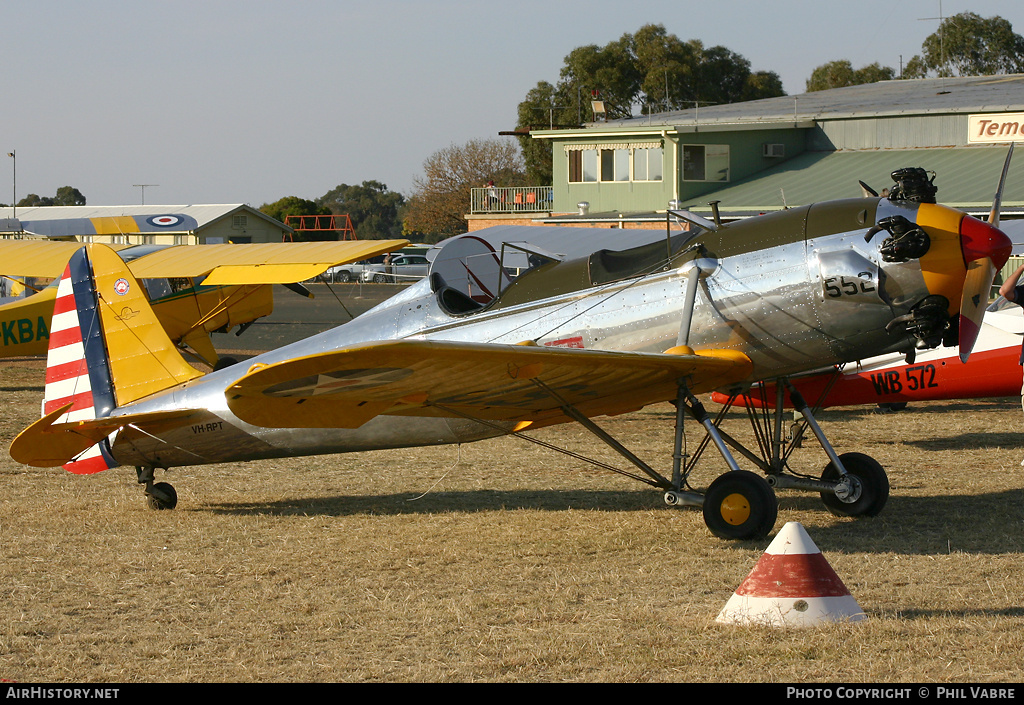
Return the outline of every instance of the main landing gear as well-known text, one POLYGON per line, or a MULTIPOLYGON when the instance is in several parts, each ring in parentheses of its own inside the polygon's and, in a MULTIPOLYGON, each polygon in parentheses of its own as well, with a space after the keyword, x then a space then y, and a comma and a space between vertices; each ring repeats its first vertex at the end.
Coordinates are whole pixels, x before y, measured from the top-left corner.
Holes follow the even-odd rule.
MULTIPOLYGON (((702 504, 705 520, 712 533, 723 538, 754 538, 766 535, 774 524, 777 506, 773 490, 785 488, 818 491, 825 507, 834 515, 848 517, 875 516, 881 512, 889 497, 889 483, 885 471, 877 461, 862 453, 836 454, 800 393, 786 380, 779 380, 773 415, 765 399, 761 409, 747 406, 748 415, 761 455, 754 454, 718 427, 728 410, 734 405, 737 395, 732 396, 713 422, 698 401, 690 396, 686 401, 687 411, 710 429, 682 474, 684 482, 710 440, 731 465, 736 465, 727 446, 731 447, 766 473, 764 480, 752 473, 731 471, 715 480, 704 495, 702 504), (787 472, 789 455, 800 445, 801 437, 809 427, 830 459, 819 479, 787 472), (796 427, 786 449, 782 434, 783 386, 788 388, 793 406, 804 418, 796 427), (765 487, 769 487, 770 499, 765 493, 765 487)), ((670 504, 681 503, 676 491, 668 491, 665 500, 670 504)))
MULTIPOLYGON (((746 407, 760 453, 752 452, 720 428, 727 411, 733 406, 738 395, 733 395, 714 420, 683 383, 678 386, 672 478, 664 477, 539 380, 532 381, 560 404, 562 412, 579 423, 640 470, 643 474, 632 473, 560 448, 518 432, 512 435, 583 460, 665 491, 664 501, 671 506, 693 506, 702 508, 706 525, 713 534, 721 538, 739 540, 764 538, 771 532, 777 519, 778 505, 775 490, 785 488, 819 492, 826 507, 837 516, 874 516, 880 512, 888 499, 889 485, 885 472, 876 461, 860 453, 837 454, 825 437, 799 392, 783 379, 777 383, 778 391, 773 415, 766 403, 763 410, 746 407), (788 457, 799 446, 805 428, 810 428, 830 459, 820 478, 797 475, 788 469, 788 457), (689 485, 689 477, 708 444, 714 444, 730 470, 714 480, 704 493, 697 491, 689 485), (804 416, 787 445, 783 438, 783 385, 788 386, 793 406, 804 416), (704 427, 706 434, 692 455, 684 453, 683 422, 688 414, 704 427), (739 468, 730 448, 762 470, 766 477, 739 468)), ((500 426, 436 405, 441 409, 486 425, 500 426)))
POLYGON ((145 484, 145 494, 147 503, 150 509, 158 510, 175 509, 177 502, 177 495, 173 486, 165 482, 154 482, 154 467, 137 466, 138 484, 145 484))
POLYGON ((763 538, 771 532, 777 519, 778 505, 775 490, 786 488, 818 491, 827 509, 837 516, 875 516, 882 510, 889 496, 889 483, 883 468, 870 457, 859 453, 836 454, 801 395, 785 380, 779 381, 773 414, 767 402, 762 409, 746 407, 759 452, 754 453, 719 427, 738 396, 733 396, 713 420, 698 400, 681 386, 677 400, 676 441, 673 475, 665 494, 666 504, 701 506, 706 525, 713 534, 721 538, 738 540, 763 538), (799 446, 803 432, 807 427, 811 430, 830 459, 819 479, 787 472, 789 455, 799 446), (708 444, 713 444, 731 469, 713 481, 703 494, 689 489, 689 477, 708 444), (704 426, 706 434, 692 455, 685 457, 682 452, 682 424, 684 415, 689 415, 704 426), (789 388, 791 402, 804 418, 787 444, 783 438, 783 385, 789 388), (765 472, 765 477, 739 469, 732 450, 765 472))

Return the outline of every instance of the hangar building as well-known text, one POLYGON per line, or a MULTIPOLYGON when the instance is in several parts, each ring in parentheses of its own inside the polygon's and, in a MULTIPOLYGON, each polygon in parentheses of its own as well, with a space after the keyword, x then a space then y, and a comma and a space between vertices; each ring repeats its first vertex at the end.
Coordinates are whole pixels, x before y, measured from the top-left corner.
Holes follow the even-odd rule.
MULTIPOLYGON (((514 193, 497 200, 474 197, 469 230, 508 222, 620 227, 664 227, 669 204, 708 215, 710 202, 718 200, 723 218, 732 219, 817 201, 862 196, 861 181, 879 193, 892 185, 891 172, 902 167, 919 167, 934 173, 938 201, 978 215, 988 213, 1010 141, 1024 141, 1024 74, 934 79, 896 80, 741 103, 710 106, 604 122, 594 121, 578 129, 533 130, 530 136, 552 143, 553 179, 550 192, 524 199, 514 193)), ((1003 216, 1024 215, 1024 155, 1015 156, 1004 195, 1003 216)))
POLYGON ((32 235, 71 238, 84 242, 98 242, 110 244, 180 244, 280 242, 284 239, 290 239, 294 232, 292 228, 245 204, 223 204, 217 205, 66 206, 53 206, 18 208, 0 208, 0 232, 4 237, 32 235))

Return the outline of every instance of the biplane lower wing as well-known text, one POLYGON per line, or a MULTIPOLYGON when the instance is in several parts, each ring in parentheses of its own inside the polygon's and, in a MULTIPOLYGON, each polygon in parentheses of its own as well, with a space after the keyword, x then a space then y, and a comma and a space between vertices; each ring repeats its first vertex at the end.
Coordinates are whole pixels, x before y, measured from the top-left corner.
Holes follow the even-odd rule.
POLYGON ((562 421, 567 405, 589 417, 620 413, 677 397, 680 382, 692 393, 700 393, 747 378, 752 362, 743 353, 721 350, 695 352, 688 348, 675 348, 664 354, 634 353, 447 341, 406 339, 361 345, 263 366, 257 365, 225 391, 229 407, 241 420, 258 426, 328 428, 356 428, 378 415, 458 416, 495 421, 552 422, 562 421))

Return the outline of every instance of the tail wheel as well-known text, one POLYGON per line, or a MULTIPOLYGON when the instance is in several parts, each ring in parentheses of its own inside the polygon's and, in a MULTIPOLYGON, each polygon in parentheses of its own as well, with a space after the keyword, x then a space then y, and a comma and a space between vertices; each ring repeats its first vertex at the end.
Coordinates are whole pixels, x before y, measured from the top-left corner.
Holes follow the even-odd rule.
POLYGON ((176 492, 172 485, 168 483, 162 482, 154 484, 146 489, 146 496, 148 507, 155 510, 174 509, 177 502, 177 497, 176 492))
POLYGON ((764 538, 772 531, 777 518, 778 504, 776 496, 766 481, 754 473, 739 470, 725 473, 712 482, 705 494, 703 508, 705 522, 711 532, 720 538, 738 540, 764 538))
MULTIPOLYGON (((838 457, 847 472, 847 480, 834 491, 822 492, 820 496, 824 504, 833 515, 850 517, 863 516, 876 516, 882 511, 888 499, 890 487, 886 472, 879 463, 869 456, 859 453, 846 453, 838 457)), ((840 481, 844 479, 831 461, 825 468, 821 476, 821 480, 840 481)))

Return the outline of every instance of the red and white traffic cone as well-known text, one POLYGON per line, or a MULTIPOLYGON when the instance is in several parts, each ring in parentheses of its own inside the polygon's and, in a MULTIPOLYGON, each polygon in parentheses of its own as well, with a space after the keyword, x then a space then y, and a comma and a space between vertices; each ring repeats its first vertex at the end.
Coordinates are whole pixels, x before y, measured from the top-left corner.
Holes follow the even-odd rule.
POLYGON ((718 616, 717 622, 749 625, 784 626, 812 626, 823 622, 862 621, 866 616, 842 581, 828 563, 799 522, 789 522, 780 531, 749 575, 737 589, 718 616))

